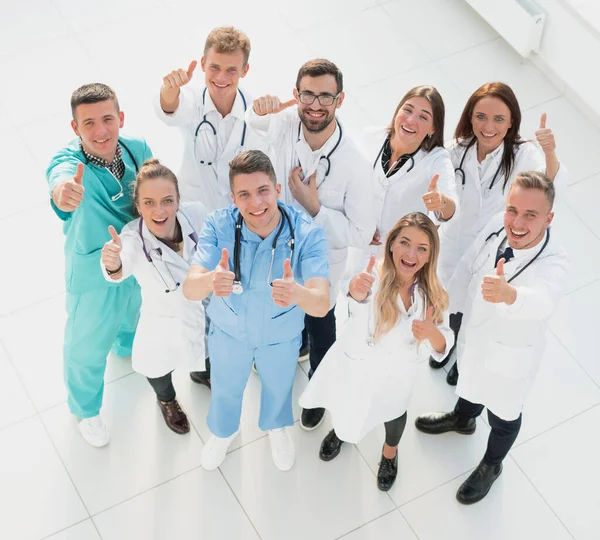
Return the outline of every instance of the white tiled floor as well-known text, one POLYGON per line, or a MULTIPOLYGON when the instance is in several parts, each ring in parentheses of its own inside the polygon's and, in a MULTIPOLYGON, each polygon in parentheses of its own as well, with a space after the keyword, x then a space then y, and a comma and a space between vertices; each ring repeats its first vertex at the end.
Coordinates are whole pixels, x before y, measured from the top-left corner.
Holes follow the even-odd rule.
MULTIPOLYGON (((190 0, 128 0, 93 3, 74 0, 27 0, 0 4, 0 70, 6 77, 0 87, 0 135, 6 202, 0 223, 6 231, 0 274, 0 538, 10 540, 50 540, 255 539, 365 540, 378 538, 494 540, 598 538, 600 420, 600 345, 597 320, 600 301, 600 227, 596 219, 600 189, 600 133, 536 67, 516 55, 462 0, 362 0, 292 3, 273 0, 209 3, 190 0), (443 94, 447 111, 446 135, 450 137, 467 96, 482 82, 501 79, 514 87, 523 109, 522 135, 531 139, 543 111, 556 134, 560 155, 570 174, 570 186, 557 205, 554 230, 570 252, 575 269, 570 289, 551 321, 548 350, 524 415, 523 429, 501 476, 487 499, 471 507, 459 506, 454 497, 456 488, 480 459, 489 429, 483 417, 474 436, 429 437, 414 430, 412 422, 421 411, 450 408, 455 398, 443 375, 423 365, 414 393, 406 433, 402 441, 398 483, 387 495, 376 490, 375 477, 383 433, 377 429, 357 446, 345 445, 338 459, 326 464, 316 454, 329 422, 311 434, 294 427, 298 459, 293 470, 284 474, 274 469, 267 440, 256 424, 260 383, 252 374, 245 397, 242 430, 221 470, 206 472, 199 467, 200 453, 208 434, 205 417, 210 393, 179 372, 175 378, 180 400, 194 425, 191 434, 181 437, 166 429, 148 384, 122 359, 109 357, 104 412, 113 436, 108 448, 96 449, 84 445, 66 408, 61 362, 64 307, 62 233, 47 203, 44 170, 51 155, 71 137, 68 100, 72 89, 85 82, 104 80, 115 87, 126 115, 126 130, 147 137, 156 154, 177 170, 179 155, 177 139, 156 120, 149 105, 165 72, 200 56, 206 32, 219 24, 234 24, 247 31, 253 42, 250 71, 243 85, 253 93, 290 94, 299 64, 314 56, 331 57, 345 72, 347 99, 340 112, 351 133, 388 122, 399 99, 414 84, 435 84, 443 94)), ((307 384, 305 365, 296 374, 295 398, 307 384)))

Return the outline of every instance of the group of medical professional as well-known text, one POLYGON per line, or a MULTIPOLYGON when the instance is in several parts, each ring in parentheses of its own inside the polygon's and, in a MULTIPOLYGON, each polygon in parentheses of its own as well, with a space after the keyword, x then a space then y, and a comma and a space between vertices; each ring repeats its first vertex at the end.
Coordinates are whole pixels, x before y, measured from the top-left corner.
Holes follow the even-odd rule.
POLYGON ((177 176, 154 156, 144 140, 123 135, 124 115, 114 91, 100 82, 84 85, 71 94, 72 127, 77 137, 55 155, 46 171, 52 208, 64 224, 67 323, 64 338, 64 372, 69 408, 85 441, 98 448, 110 441, 101 413, 107 354, 132 358, 133 369, 148 379, 168 428, 181 435, 190 432, 189 421, 177 398, 171 372, 182 368, 211 395, 207 421, 212 435, 202 450, 202 466, 210 471, 220 466, 239 430, 244 391, 253 367, 262 381, 259 427, 268 433, 274 465, 283 472, 294 466, 292 392, 299 356, 308 349, 310 382, 300 398, 302 428, 310 432, 321 425, 328 410, 333 427, 321 442, 318 456, 325 461, 335 459, 345 443, 357 443, 376 426, 386 426, 377 480, 378 489, 389 490, 398 476, 398 447, 405 428, 414 381, 426 358, 435 370, 458 357, 447 378, 459 397, 454 410, 418 416, 415 428, 428 434, 475 432, 476 418, 487 407, 491 430, 485 456, 457 492, 458 501, 467 505, 482 500, 502 471, 502 463, 519 433, 523 406, 543 356, 547 321, 565 290, 569 271, 568 257, 550 234, 555 195, 566 187, 566 168, 557 160, 554 136, 543 115, 535 135, 541 150, 520 135, 521 111, 511 87, 498 81, 482 85, 467 101, 452 141, 444 143, 445 106, 439 91, 428 85, 406 90, 385 129, 370 130, 360 144, 351 138, 337 114, 345 99, 342 71, 330 60, 313 58, 300 67, 290 99, 267 95, 254 99, 238 85, 249 71, 250 40, 241 30, 222 26, 209 33, 201 59, 165 75, 153 107, 166 126, 178 127, 185 152, 177 176), (340 296, 347 305, 348 317, 336 322, 335 307, 340 296), (201 69, 205 84, 196 84, 201 69))

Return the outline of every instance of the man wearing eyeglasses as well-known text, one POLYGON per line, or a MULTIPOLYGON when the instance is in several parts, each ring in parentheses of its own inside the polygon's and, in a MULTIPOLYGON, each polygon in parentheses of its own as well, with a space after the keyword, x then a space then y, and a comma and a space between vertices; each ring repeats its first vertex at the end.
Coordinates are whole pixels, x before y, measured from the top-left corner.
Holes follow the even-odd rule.
MULTIPOLYGON (((328 254, 330 269, 331 295, 330 311, 323 319, 306 315, 305 323, 310 345, 310 378, 327 351, 335 341, 336 327, 334 308, 347 257, 347 247, 365 248, 369 243, 376 227, 370 188, 370 168, 368 162, 345 132, 335 114, 344 101, 343 74, 334 63, 324 59, 315 59, 307 62, 300 68, 293 93, 294 99, 283 102, 277 97, 269 95, 256 99, 246 115, 248 126, 267 140, 276 156, 276 172, 278 180, 282 185, 281 198, 283 202, 304 210, 325 230, 329 248, 328 254)), ((307 430, 316 429, 323 420, 325 409, 308 409, 302 411, 301 426, 307 430)))

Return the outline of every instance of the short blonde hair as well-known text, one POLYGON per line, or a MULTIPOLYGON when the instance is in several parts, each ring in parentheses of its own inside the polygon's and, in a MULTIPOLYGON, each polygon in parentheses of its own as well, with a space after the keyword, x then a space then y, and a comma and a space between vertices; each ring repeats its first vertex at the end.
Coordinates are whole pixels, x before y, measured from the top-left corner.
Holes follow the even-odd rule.
POLYGON ((212 47, 216 53, 226 54, 235 53, 238 49, 242 51, 244 58, 244 66, 248 63, 251 48, 250 39, 241 31, 231 26, 229 27, 219 27, 212 30, 209 34, 206 41, 204 51, 204 57, 212 47))
POLYGON ((554 182, 544 173, 537 171, 524 171, 518 173, 516 177, 512 182, 512 186, 517 186, 526 189, 537 189, 543 192, 552 210, 555 198, 555 189, 554 182))

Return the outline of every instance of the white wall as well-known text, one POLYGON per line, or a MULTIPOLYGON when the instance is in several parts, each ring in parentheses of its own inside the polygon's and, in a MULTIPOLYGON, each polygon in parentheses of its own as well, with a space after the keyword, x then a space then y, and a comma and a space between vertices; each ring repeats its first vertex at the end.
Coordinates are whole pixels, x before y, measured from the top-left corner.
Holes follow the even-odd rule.
POLYGON ((546 14, 546 21, 539 54, 532 56, 532 61, 564 91, 567 97, 572 101, 600 128, 600 96, 598 90, 600 84, 600 31, 596 26, 597 18, 591 18, 584 10, 578 11, 579 4, 572 0, 534 0, 546 14))

